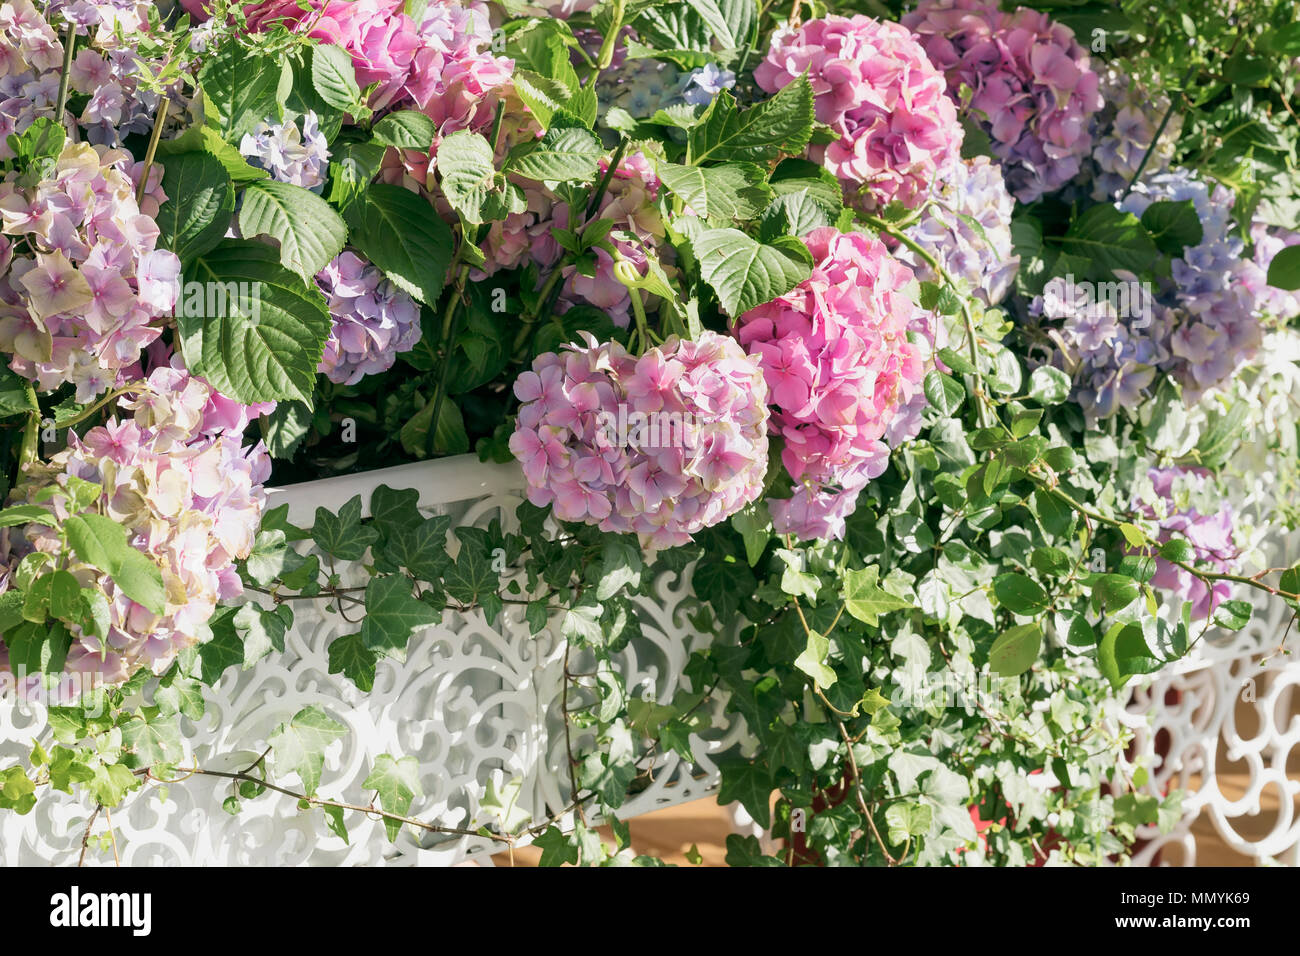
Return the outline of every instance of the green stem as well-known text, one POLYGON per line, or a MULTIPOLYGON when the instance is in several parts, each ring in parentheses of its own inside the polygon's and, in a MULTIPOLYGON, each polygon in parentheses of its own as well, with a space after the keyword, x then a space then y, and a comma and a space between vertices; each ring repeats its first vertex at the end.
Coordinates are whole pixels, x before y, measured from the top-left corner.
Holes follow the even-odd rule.
MULTIPOLYGON (((460 305, 468 275, 469 265, 462 265, 457 276, 453 291, 444 314, 441 336, 443 356, 433 402, 433 409, 429 432, 428 447, 432 455, 436 451, 436 442, 440 410, 446 394, 446 382, 451 362, 451 352, 453 345, 460 305)), ((468 240, 462 236, 462 243, 468 240)))
POLYGON ((874 216, 860 214, 860 218, 873 228, 894 238, 928 264, 935 274, 958 295, 961 305, 961 313, 966 333, 971 364, 975 367, 973 390, 977 400, 976 409, 980 427, 989 427, 988 406, 993 405, 984 388, 982 374, 979 370, 977 337, 967 298, 961 295, 954 281, 934 256, 892 224, 874 216))
MULTIPOLYGON (((76 24, 69 23, 67 30, 65 42, 65 52, 57 98, 56 122, 62 125, 67 99, 71 67, 73 62, 76 43, 76 24)), ((75 141, 76 133, 76 125, 74 121, 71 134, 75 141)))
POLYGON ((625 0, 613 0, 612 7, 611 21, 601 46, 597 60, 597 73, 603 71, 611 65, 615 48, 622 28, 625 9, 625 0))
POLYGON ((38 401, 33 386, 29 383, 25 383, 25 393, 28 401, 35 410, 30 413, 24 431, 19 457, 19 474, 26 465, 36 461, 38 457, 39 445, 39 439, 42 422, 38 401))
POLYGON ((169 107, 169 97, 164 93, 160 99, 159 105, 154 120, 154 124, 143 165, 140 180, 137 187, 136 200, 138 205, 142 204, 146 193, 149 174, 166 120, 167 111, 169 107))

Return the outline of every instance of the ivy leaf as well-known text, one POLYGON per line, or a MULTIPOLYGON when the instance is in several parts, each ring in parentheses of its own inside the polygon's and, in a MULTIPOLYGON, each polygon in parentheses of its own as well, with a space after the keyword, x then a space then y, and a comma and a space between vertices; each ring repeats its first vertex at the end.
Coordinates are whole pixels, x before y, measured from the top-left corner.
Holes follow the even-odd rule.
POLYGON ((445 282, 454 244, 452 232, 427 200, 399 186, 376 184, 369 187, 364 196, 347 206, 346 215, 351 231, 351 243, 402 289, 426 305, 435 306, 445 282))
POLYGON ((368 692, 372 689, 377 665, 377 655, 367 647, 359 633, 343 636, 332 641, 328 647, 328 672, 332 674, 342 674, 352 681, 360 691, 368 692))
POLYGON ((721 774, 721 782, 718 797, 718 803, 727 804, 739 801, 757 824, 766 830, 771 825, 770 796, 774 788, 770 767, 762 761, 751 761, 743 759, 730 759, 717 763, 721 774))
POLYGON ((160 208, 156 221, 160 230, 158 246, 172 251, 185 263, 219 245, 227 230, 235 207, 235 195, 228 173, 220 160, 209 152, 198 150, 166 158, 162 187, 168 199, 160 208))
POLYGON ((344 840, 345 844, 350 844, 350 838, 344 821, 342 808, 335 806, 326 805, 322 807, 326 817, 328 829, 344 840))
MULTIPOLYGON (((485 544, 478 539, 462 534, 468 529, 458 528, 456 532, 461 541, 461 547, 453 566, 444 573, 443 581, 448 595, 462 605, 483 604, 486 617, 488 608, 486 598, 498 596, 499 581, 497 572, 492 570, 491 563, 485 544)), ((490 624, 495 615, 491 615, 487 617, 490 624)))
POLYGON ((404 661, 408 641, 414 631, 437 623, 441 617, 438 611, 413 596, 411 582, 403 575, 391 575, 372 578, 366 588, 365 601, 365 614, 360 635, 363 645, 372 651, 404 661))
POLYGON ((849 571, 844 574, 843 598, 846 609, 854 618, 872 626, 879 626, 879 615, 910 607, 911 603, 878 587, 879 566, 873 565, 861 570, 849 571))
POLYGON ((179 725, 174 716, 163 714, 158 706, 141 708, 135 718, 122 725, 123 744, 134 753, 127 755, 126 764, 135 769, 149 767, 164 762, 173 762, 180 759, 182 752, 179 725))
POLYGON ((104 516, 92 514, 70 516, 64 525, 70 546, 82 560, 108 574, 129 598, 155 614, 162 615, 166 602, 161 573, 154 562, 128 544, 126 530, 118 523, 104 516))
POLYGON ((604 540, 596 598, 600 601, 605 601, 622 591, 626 587, 636 588, 641 582, 643 562, 640 548, 636 541, 620 535, 607 535, 604 540))
MULTIPOLYGON (((406 756, 395 760, 389 753, 376 756, 372 770, 363 783, 363 788, 376 790, 381 807, 387 812, 403 816, 407 815, 414 798, 424 795, 419 779, 419 764, 414 756, 406 756)), ((400 821, 385 818, 384 823, 390 841, 395 841, 402 825, 400 821)))
POLYGON ((300 276, 308 284, 341 252, 347 235, 346 226, 338 214, 325 200, 308 190, 298 186, 274 180, 264 180, 248 184, 244 189, 239 217, 240 233, 249 240, 264 234, 278 241, 281 265, 300 276))
POLYGON ((199 647, 200 679, 205 685, 212 686, 230 666, 241 665, 244 659, 243 643, 235 628, 233 618, 236 611, 232 608, 227 608, 217 611, 221 616, 214 616, 209 623, 214 636, 199 647))
POLYGON ((812 87, 804 75, 769 99, 745 111, 739 111, 732 93, 724 90, 713 101, 697 126, 690 130, 688 138, 688 155, 693 164, 731 160, 762 163, 775 159, 781 154, 797 154, 806 146, 812 135, 814 116, 812 87))
POLYGON ((700 262, 701 277, 714 290, 725 312, 734 318, 793 289, 811 275, 811 258, 805 245, 791 236, 780 236, 765 245, 738 230, 728 228, 703 230, 693 238, 691 244, 700 262))
POLYGON ((446 547, 446 535, 450 522, 449 516, 441 515, 428 518, 422 518, 392 533, 384 550, 385 557, 407 570, 419 580, 431 583, 438 581, 450 565, 451 560, 446 547))
POLYGON ((277 773, 297 773, 307 796, 314 795, 319 783, 324 763, 324 751, 331 743, 347 734, 347 727, 332 718, 316 704, 297 712, 287 723, 280 725, 267 739, 271 749, 271 760, 277 773))
POLYGON ((836 684, 837 677, 834 671, 824 663, 830 648, 830 640, 826 637, 815 632, 808 635, 806 647, 794 661, 794 666, 813 679, 818 686, 824 689, 836 684))
POLYGON ((989 665, 994 672, 1007 677, 1017 676, 1028 670, 1037 658, 1041 645, 1042 635, 1038 624, 1028 624, 1012 627, 997 637, 989 651, 989 665))
POLYGON ((556 825, 551 825, 544 832, 534 839, 533 844, 543 850, 538 867, 557 867, 565 865, 577 865, 580 858, 580 852, 576 841, 571 836, 565 835, 556 825))
POLYGON ((226 396, 244 403, 297 400, 310 406, 315 387, 316 370, 333 324, 322 294, 280 265, 278 252, 264 243, 229 239, 198 258, 186 269, 185 278, 201 292, 196 298, 184 294, 177 308, 177 326, 186 366, 226 396))
POLYGON ((327 554, 344 561, 356 561, 361 559, 367 550, 379 538, 379 532, 372 526, 363 526, 361 522, 362 501, 359 495, 355 495, 339 508, 337 515, 323 507, 317 507, 312 532, 312 538, 316 545, 327 554))

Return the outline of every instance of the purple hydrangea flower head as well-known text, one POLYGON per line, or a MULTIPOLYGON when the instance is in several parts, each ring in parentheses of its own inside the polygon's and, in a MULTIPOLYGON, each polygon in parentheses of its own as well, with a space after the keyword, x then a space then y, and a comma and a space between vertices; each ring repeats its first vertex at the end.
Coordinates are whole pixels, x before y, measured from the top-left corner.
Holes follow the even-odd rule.
MULTIPOLYGON (((1005 297, 1018 270, 1019 258, 1012 253, 1011 218, 1015 202, 1007 190, 999 166, 984 156, 954 163, 921 219, 907 230, 909 237, 935 257, 949 275, 964 280, 986 305, 996 305, 1005 297)), ((905 247, 900 247, 896 255, 911 266, 920 280, 938 281, 928 264, 905 247)))
POLYGON ((283 123, 259 122, 250 133, 245 134, 240 143, 240 152, 256 166, 267 170, 276 180, 307 189, 315 190, 324 185, 329 154, 327 139, 320 131, 317 114, 309 109, 301 118, 301 126, 295 120, 287 120, 283 123))
POLYGON ((415 301, 386 278, 380 270, 352 252, 346 251, 335 258, 317 277, 317 282, 326 296, 333 323, 318 369, 337 384, 354 384, 366 375, 384 372, 391 368, 399 354, 411 350, 419 341, 422 333, 419 308, 415 301))
MULTIPOLYGON (((1157 523, 1160 530, 1157 540, 1162 544, 1177 536, 1191 544, 1195 553, 1194 563, 1217 573, 1234 573, 1238 571, 1240 553, 1233 538, 1234 514, 1230 506, 1221 504, 1214 493, 1209 473, 1204 469, 1152 468, 1148 474, 1154 490, 1154 498, 1134 502, 1137 510, 1157 523)), ((1232 584, 1226 581, 1216 581, 1211 585, 1165 559, 1157 556, 1155 573, 1150 582, 1153 587, 1168 590, 1192 604, 1192 620, 1205 620, 1232 594, 1232 584)))
POLYGON ((1115 201, 1137 174, 1144 159, 1143 175, 1150 176, 1167 170, 1173 157, 1175 145, 1181 133, 1182 116, 1174 111, 1157 141, 1155 134, 1169 107, 1169 97, 1162 91, 1155 91, 1117 68, 1109 67, 1101 75, 1100 87, 1104 106, 1092 119, 1092 159, 1094 164, 1093 199, 1115 201))
POLYGON ((935 65, 947 75, 949 93, 958 98, 963 85, 974 92, 968 108, 991 138, 994 154, 1001 160, 1009 189, 1018 200, 1029 203, 1064 186, 1080 172, 1081 160, 1091 152, 1090 119, 1102 106, 1098 75, 1091 69, 1089 57, 1070 28, 1037 11, 1021 7, 1010 13, 1000 10, 995 0, 921 0, 916 9, 902 18, 902 23, 914 32, 935 65))

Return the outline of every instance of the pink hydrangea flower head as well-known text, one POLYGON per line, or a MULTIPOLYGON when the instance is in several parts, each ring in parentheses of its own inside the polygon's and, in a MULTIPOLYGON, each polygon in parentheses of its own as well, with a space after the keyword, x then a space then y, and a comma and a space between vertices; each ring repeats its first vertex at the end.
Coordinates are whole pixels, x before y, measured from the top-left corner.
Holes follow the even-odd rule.
POLYGON ((521 463, 533 503, 552 506, 557 519, 595 524, 605 531, 637 534, 648 551, 689 543, 691 535, 732 515, 761 494, 767 464, 768 434, 767 390, 757 361, 745 355, 733 339, 706 330, 698 340, 673 339, 639 357, 628 354, 618 342, 600 343, 585 333, 585 344, 570 344, 565 352, 540 355, 513 386, 521 405, 509 447, 521 463))
POLYGON ((1021 7, 1010 13, 1000 10, 996 0, 921 0, 915 10, 902 17, 903 25, 914 32, 936 67, 946 73, 949 93, 955 98, 964 84, 974 92, 968 108, 991 138, 995 155, 1002 161, 1011 193, 1021 202, 1031 202, 1062 187, 1080 171, 1081 160, 1091 152, 1090 117, 1103 107, 1098 74, 1092 70, 1087 52, 1078 44, 1072 30, 1043 13, 1021 7))
POLYGON ((53 529, 35 523, 7 531, 0 590, 7 589, 11 569, 33 550, 69 558, 67 568, 84 586, 99 590, 108 602, 108 630, 104 639, 74 624, 64 671, 82 675, 83 686, 124 681, 142 667, 161 675, 181 650, 198 642, 218 602, 238 597, 242 589, 232 563, 249 555, 267 498, 263 486, 270 473, 270 459, 263 445, 242 446, 239 431, 226 431, 208 419, 216 392, 175 365, 160 365, 146 379, 147 391, 124 398, 120 404, 131 417, 115 417, 80 437, 70 432, 67 448, 47 462, 28 466, 10 498, 16 504, 39 500, 63 520, 71 514, 70 477, 100 484, 102 494, 85 509, 110 517, 127 531, 128 543, 159 569, 165 597, 161 614, 149 610, 129 598, 110 577, 68 551, 53 529))
POLYGON ((783 463, 796 485, 796 494, 789 504, 772 503, 777 530, 805 537, 841 537, 844 517, 852 512, 856 494, 887 465, 888 448, 883 441, 901 410, 919 393, 925 366, 922 350, 908 339, 908 331, 925 321, 908 288, 916 278, 910 268, 890 255, 881 241, 861 233, 841 233, 829 227, 814 230, 804 239, 815 261, 811 276, 787 294, 747 312, 735 324, 734 334, 763 370, 772 403, 772 430, 784 439, 783 463))
POLYGON ((905 27, 859 15, 848 17, 832 15, 775 33, 767 56, 755 71, 756 84, 773 94, 806 73, 813 88, 817 119, 833 128, 839 139, 827 145, 810 146, 809 158, 823 164, 843 182, 849 197, 868 210, 898 201, 911 208, 919 204, 944 170, 959 158, 963 135, 954 103, 946 94, 946 79, 905 27))

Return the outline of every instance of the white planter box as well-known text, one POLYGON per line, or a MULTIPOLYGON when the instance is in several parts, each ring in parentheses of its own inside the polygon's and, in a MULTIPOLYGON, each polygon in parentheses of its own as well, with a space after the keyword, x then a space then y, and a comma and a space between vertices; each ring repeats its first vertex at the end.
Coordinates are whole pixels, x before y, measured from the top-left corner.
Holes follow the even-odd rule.
MULTIPOLYGON (((534 638, 522 621, 522 606, 508 606, 495 627, 488 627, 480 612, 445 613, 441 624, 413 636, 405 663, 381 660, 372 692, 362 694, 344 677, 328 673, 327 645, 358 627, 323 609, 325 602, 296 601, 295 626, 286 636, 286 653, 269 656, 244 673, 229 670, 207 694, 207 713, 197 725, 183 721, 184 746, 200 768, 239 770, 254 762, 274 728, 304 707, 315 704, 349 727, 350 735, 329 748, 319 796, 366 806, 374 796, 361 786, 378 754, 418 757, 424 794, 410 812, 428 822, 451 826, 477 824, 478 800, 493 773, 523 781, 520 804, 539 820, 568 806, 569 786, 560 713, 563 643, 552 626, 534 638)), ((446 864, 500 850, 502 845, 476 837, 440 837, 404 828, 395 844, 387 842, 382 822, 358 812, 345 813, 351 844, 327 830, 320 810, 298 811, 294 800, 271 792, 246 801, 237 817, 222 811, 222 801, 233 792, 229 781, 196 775, 167 788, 165 799, 153 784, 130 795, 112 820, 123 865, 446 864)), ((471 455, 296 485, 274 491, 271 504, 289 503, 291 521, 310 526, 317 506, 334 510, 358 493, 368 508, 371 491, 379 485, 419 489, 421 509, 452 515, 453 525, 485 524, 497 515, 511 529, 523 482, 517 465, 484 465, 471 455)), ((691 630, 682 604, 690 599, 689 575, 657 581, 655 601, 641 601, 644 637, 621 655, 629 694, 671 700, 688 656, 710 639, 691 630)), ((0 864, 75 864, 92 802, 46 792, 30 815, 0 814, 0 864)), ((702 795, 717 781, 709 754, 735 746, 742 734, 734 730, 718 741, 696 741, 699 766, 691 769, 674 754, 661 758, 651 786, 630 800, 619 814, 625 818, 702 795)), ((9 764, 45 726, 41 707, 0 704, 0 760, 9 764)), ((346 584, 364 584, 364 570, 340 569, 346 584)), ((112 855, 90 853, 86 862, 113 865, 112 855)))

